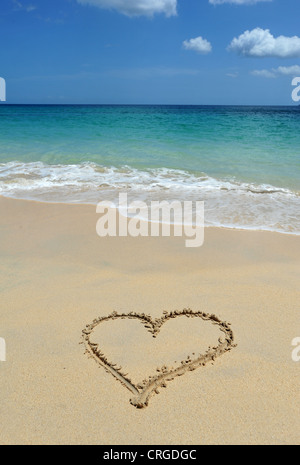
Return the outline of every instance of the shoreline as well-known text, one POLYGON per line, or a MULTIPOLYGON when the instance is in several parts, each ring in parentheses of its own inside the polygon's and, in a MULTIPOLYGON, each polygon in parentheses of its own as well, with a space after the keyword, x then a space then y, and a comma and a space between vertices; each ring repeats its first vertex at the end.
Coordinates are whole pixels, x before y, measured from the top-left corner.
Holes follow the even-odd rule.
MULTIPOLYGON (((211 225, 205 225, 204 229, 216 229, 232 231, 249 232, 272 233, 285 235, 298 237, 300 236, 300 232, 294 233, 296 232, 281 231, 277 230, 248 228, 246 227, 236 226, 211 225)), ((75 206, 92 207, 95 209, 97 205, 96 203, 82 202, 50 201, 20 198, 11 197, 0 194, 0 199, 4 199, 23 202, 41 204, 50 205, 75 206)), ((128 216, 126 217, 128 220, 132 217, 128 216)), ((174 226, 173 222, 170 227, 174 226)), ((148 220, 148 223, 151 223, 151 221, 148 220)), ((159 223, 162 224, 162 222, 159 223)))
MULTIPOLYGON (((241 231, 218 228, 206 228, 204 246, 192 249, 185 248, 181 237, 117 237, 99 238, 96 234, 97 215, 93 206, 73 204, 52 204, 35 201, 16 200, 0 197, 0 243, 1 265, 0 337, 6 338, 8 361, 0 363, 1 409, 0 444, 232 444, 297 444, 299 440, 299 387, 298 364, 292 361, 292 339, 300 335, 299 312, 300 293, 299 288, 300 238, 296 236, 262 231, 241 231), (80 342, 83 329, 97 318, 104 318, 116 311, 121 314, 133 312, 149 314, 154 319, 162 318, 163 311, 181 311, 186 308, 208 313, 230 323, 238 346, 211 363, 177 377, 152 397, 148 407, 139 411, 131 405, 129 391, 101 367, 87 357, 80 342)), ((140 376, 152 375, 153 367, 180 361, 198 349, 201 353, 216 339, 210 327, 197 326, 197 319, 173 319, 164 326, 156 339, 133 320, 109 321, 106 331, 94 335, 107 357, 140 380, 140 376)))

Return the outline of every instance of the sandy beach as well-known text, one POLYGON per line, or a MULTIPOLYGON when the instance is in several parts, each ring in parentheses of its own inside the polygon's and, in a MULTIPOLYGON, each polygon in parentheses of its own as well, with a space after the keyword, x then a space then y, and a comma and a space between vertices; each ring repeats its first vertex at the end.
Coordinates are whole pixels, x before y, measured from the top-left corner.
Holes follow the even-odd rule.
MULTIPOLYGON (((0 444, 298 444, 300 437, 299 363, 292 362, 292 339, 300 335, 299 307, 300 297, 299 279, 300 237, 272 232, 247 231, 206 228, 204 246, 192 249, 185 248, 183 238, 99 238, 96 233, 96 207, 85 205, 49 204, 0 198, 0 246, 1 264, 0 337, 6 338, 7 362, 0 362, 0 444), (138 409, 130 404, 131 392, 86 354, 82 343, 82 330, 95 319, 113 313, 144 313, 160 319, 164 312, 180 311, 185 308, 216 315, 222 321, 230 322, 237 346, 209 363, 174 379, 152 396, 146 408, 138 409)), ((136 320, 108 321, 101 335, 100 324, 93 336, 112 360, 123 367, 136 382, 155 371, 156 366, 173 364, 194 353, 205 352, 207 344, 214 345, 219 336, 218 330, 200 319, 180 317, 164 324, 156 339, 136 320), (199 330, 203 336, 199 342, 199 330)))

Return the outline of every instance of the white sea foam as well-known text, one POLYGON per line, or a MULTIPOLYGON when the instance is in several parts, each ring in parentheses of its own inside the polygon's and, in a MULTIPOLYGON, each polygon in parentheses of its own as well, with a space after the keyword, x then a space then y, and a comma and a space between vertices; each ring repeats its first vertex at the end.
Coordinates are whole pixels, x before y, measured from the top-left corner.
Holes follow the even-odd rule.
POLYGON ((220 226, 234 228, 275 231, 294 234, 300 234, 300 194, 289 189, 279 188, 270 185, 239 182, 233 179, 229 180, 216 179, 203 174, 199 176, 184 171, 163 168, 147 170, 140 170, 126 166, 122 168, 104 167, 91 163, 86 163, 78 165, 47 165, 41 162, 30 163, 11 162, 0 165, 0 195, 10 197, 52 202, 83 203, 90 203, 95 204, 102 200, 116 201, 120 192, 126 192, 130 201, 135 200, 142 200, 148 202, 152 200, 199 200, 205 202, 205 222, 207 226, 220 226))

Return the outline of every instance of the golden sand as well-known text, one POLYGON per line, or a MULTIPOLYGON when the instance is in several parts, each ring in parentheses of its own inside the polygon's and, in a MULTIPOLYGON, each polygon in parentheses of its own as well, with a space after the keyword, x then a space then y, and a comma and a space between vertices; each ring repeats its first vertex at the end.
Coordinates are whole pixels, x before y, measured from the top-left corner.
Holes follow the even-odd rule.
POLYGON ((300 335, 300 290, 299 285, 300 237, 267 232, 249 232, 210 228, 206 229, 204 246, 196 249, 185 248, 183 238, 99 238, 96 233, 97 215, 93 206, 45 204, 0 198, 0 290, 0 337, 6 338, 7 362, 0 362, 0 444, 7 444, 270 444, 297 444, 300 438, 299 363, 292 362, 292 339, 300 335), (123 380, 130 380, 135 389, 145 379, 151 389, 146 408, 138 409, 128 402, 134 395, 123 380), (231 350, 218 355, 219 344, 226 344, 226 334, 218 327, 225 327, 234 334, 231 350), (81 342, 84 327, 92 344, 89 359, 81 342), (124 379, 119 380, 104 365, 107 360, 124 379), (186 361, 182 376, 172 376, 182 365, 186 361), (216 315, 215 325, 201 318, 216 315), (124 317, 130 313, 142 315, 142 319, 124 317), (183 309, 190 309, 194 316, 181 313, 183 309), (199 358, 209 352, 211 360, 199 358))

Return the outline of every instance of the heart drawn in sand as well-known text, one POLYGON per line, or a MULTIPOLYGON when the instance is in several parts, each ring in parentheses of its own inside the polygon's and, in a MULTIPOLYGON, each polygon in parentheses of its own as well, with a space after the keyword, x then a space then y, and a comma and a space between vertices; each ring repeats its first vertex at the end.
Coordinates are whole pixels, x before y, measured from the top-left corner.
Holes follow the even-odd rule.
POLYGON ((190 309, 185 309, 181 311, 164 312, 162 317, 157 319, 152 319, 150 315, 136 313, 132 312, 127 314, 114 312, 106 317, 100 317, 96 319, 82 331, 82 341, 86 348, 86 353, 108 372, 110 373, 126 387, 133 395, 129 402, 134 406, 138 408, 143 408, 148 405, 150 397, 155 393, 159 394, 159 388, 166 388, 166 382, 173 380, 176 376, 181 376, 188 371, 192 371, 213 361, 218 357, 235 347, 233 332, 230 327, 230 323, 221 321, 216 315, 205 313, 198 311, 195 312, 190 309), (188 318, 200 318, 213 324, 218 326, 220 331, 224 334, 224 339, 218 338, 218 345, 209 348, 204 354, 189 356, 176 368, 170 370, 165 366, 157 369, 155 374, 142 381, 141 383, 133 383, 127 374, 122 373, 121 368, 107 359, 98 344, 91 341, 91 335, 97 326, 105 321, 121 319, 132 319, 139 320, 152 335, 153 337, 157 337, 164 323, 179 316, 184 316, 188 318))

